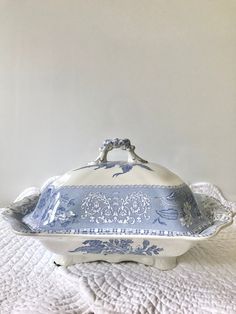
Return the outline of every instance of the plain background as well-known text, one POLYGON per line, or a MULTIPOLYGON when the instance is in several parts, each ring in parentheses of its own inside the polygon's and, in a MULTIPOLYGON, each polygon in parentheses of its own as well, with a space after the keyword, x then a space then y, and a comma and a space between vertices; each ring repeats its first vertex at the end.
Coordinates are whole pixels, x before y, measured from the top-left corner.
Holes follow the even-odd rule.
MULTIPOLYGON (((50 176, 62 173, 96 158, 99 146, 105 138, 122 137, 130 138, 143 158, 162 164, 178 174, 188 182, 209 181, 220 186, 229 198, 236 200, 236 145, 235 141, 236 127, 236 0, 230 0, 102 0, 20 0, 0 1, 0 190, 0 205, 4 205, 15 198, 26 187, 41 184, 50 176)), ((119 158, 113 154, 112 158, 119 158)))

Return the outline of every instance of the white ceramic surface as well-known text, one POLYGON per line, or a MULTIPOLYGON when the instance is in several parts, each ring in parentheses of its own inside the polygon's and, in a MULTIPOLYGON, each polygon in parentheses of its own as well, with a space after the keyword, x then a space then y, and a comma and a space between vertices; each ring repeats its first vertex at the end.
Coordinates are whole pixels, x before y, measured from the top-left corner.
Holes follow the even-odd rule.
MULTIPOLYGON (((200 241, 206 241, 211 237, 215 236, 220 229, 232 223, 234 215, 236 211, 236 204, 225 199, 219 189, 208 183, 198 183, 190 186, 193 192, 208 195, 211 199, 218 200, 221 204, 221 211, 215 213, 217 218, 214 224, 200 234, 193 236, 147 236, 142 235, 130 236, 124 235, 116 236, 98 235, 94 236, 90 235, 73 234, 64 234, 36 233, 29 230, 22 222, 17 213, 24 213, 27 208, 38 199, 38 191, 30 189, 21 195, 12 206, 11 209, 6 210, 4 215, 12 226, 14 232, 22 236, 31 236, 35 237, 42 242, 45 247, 56 254, 55 261, 58 264, 67 266, 75 263, 84 262, 91 262, 97 260, 102 260, 110 262, 133 261, 154 266, 162 270, 167 270, 176 266, 176 258, 186 252, 200 241), (92 254, 82 248, 88 248, 89 240, 105 243, 113 244, 116 249, 112 252, 111 247, 107 250, 103 248, 100 254, 92 254), (120 255, 117 251, 122 240, 131 242, 125 246, 130 248, 130 243, 132 243, 132 248, 127 254, 123 250, 120 255), (145 251, 147 247, 157 249, 156 254, 152 254, 153 250, 149 256, 145 251), (137 248, 142 249, 137 252, 137 248), (132 250, 135 254, 130 254, 132 250), (78 247, 80 250, 76 251, 78 247)), ((214 212, 214 208, 210 209, 214 212)))
POLYGON ((121 139, 105 140, 100 148, 98 157, 95 161, 68 172, 64 175, 56 179, 43 189, 36 207, 32 212, 24 216, 22 220, 32 231, 37 233, 42 232, 80 234, 120 234, 171 235, 177 234, 188 235, 201 231, 208 226, 211 222, 201 209, 202 200, 197 202, 188 186, 176 175, 167 169, 154 163, 150 163, 137 155, 135 151, 135 146, 131 144, 130 139, 121 139), (108 152, 118 148, 125 150, 128 156, 127 161, 107 161, 108 152))
POLYGON ((24 198, 9 206, 4 214, 18 234, 37 237, 44 245, 48 249, 57 255, 56 263, 66 265, 78 262, 85 262, 97 260, 105 260, 111 262, 117 262, 130 260, 154 266, 163 270, 170 269, 176 266, 176 257, 185 253, 199 241, 203 241, 213 236, 223 227, 232 223, 233 212, 231 203, 226 201, 218 189, 210 184, 195 184, 190 187, 177 176, 164 167, 148 162, 140 157, 135 152, 135 146, 127 139, 105 140, 96 160, 86 165, 68 172, 64 175, 48 181, 42 188, 40 192, 24 198), (128 161, 107 161, 107 154, 116 147, 128 151, 128 161))

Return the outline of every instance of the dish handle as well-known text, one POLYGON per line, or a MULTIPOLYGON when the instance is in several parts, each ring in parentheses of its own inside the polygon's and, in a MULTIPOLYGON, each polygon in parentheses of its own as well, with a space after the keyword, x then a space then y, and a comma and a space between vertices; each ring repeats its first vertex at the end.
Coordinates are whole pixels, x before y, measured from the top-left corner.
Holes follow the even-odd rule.
POLYGON ((140 157, 134 152, 135 148, 135 146, 131 144, 130 140, 128 139, 122 139, 117 138, 113 139, 108 139, 104 141, 102 146, 99 148, 100 152, 96 160, 89 164, 98 164, 107 162, 107 158, 108 152, 112 151, 111 150, 119 148, 128 152, 128 162, 135 162, 148 163, 148 162, 140 157))
POLYGON ((236 202, 234 201, 230 201, 226 199, 221 191, 217 186, 207 182, 198 182, 200 183, 196 183, 190 184, 190 186, 191 190, 196 193, 205 194, 218 200, 226 207, 228 208, 228 209, 231 213, 233 217, 236 215, 236 202))
POLYGON ((12 203, 6 208, 9 213, 14 213, 23 215, 23 216, 31 212, 36 206, 40 196, 40 192, 39 189, 35 188, 28 188, 19 195, 16 200, 12 203))

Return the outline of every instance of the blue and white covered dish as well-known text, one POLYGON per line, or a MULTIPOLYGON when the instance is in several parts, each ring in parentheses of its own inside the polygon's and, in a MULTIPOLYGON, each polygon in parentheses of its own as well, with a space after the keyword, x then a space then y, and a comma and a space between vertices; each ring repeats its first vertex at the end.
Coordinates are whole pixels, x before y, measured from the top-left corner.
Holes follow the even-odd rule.
POLYGON ((217 188, 212 185, 205 183, 189 186, 176 175, 162 166, 145 161, 134 153, 135 148, 128 139, 105 140, 96 161, 68 172, 62 176, 53 180, 43 188, 39 196, 25 200, 21 204, 13 203, 4 214, 11 223, 14 230, 21 235, 29 235, 38 237, 48 249, 57 254, 57 263, 67 265, 78 262, 99 260, 100 259, 115 262, 130 260, 136 261, 155 266, 161 269, 170 269, 176 265, 176 257, 184 253, 197 242, 215 235, 220 228, 231 223, 233 214, 232 203, 225 200, 217 188), (107 161, 107 153, 116 147, 128 151, 128 161, 107 161))

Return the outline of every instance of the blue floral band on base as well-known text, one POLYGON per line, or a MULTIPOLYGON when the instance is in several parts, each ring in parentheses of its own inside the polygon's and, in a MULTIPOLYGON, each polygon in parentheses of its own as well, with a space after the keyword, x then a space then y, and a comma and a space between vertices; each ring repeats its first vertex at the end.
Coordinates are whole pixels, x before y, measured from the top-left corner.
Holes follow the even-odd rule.
POLYGON ((162 250, 163 252, 163 248, 160 248, 155 245, 150 246, 150 242, 147 240, 143 240, 142 246, 133 247, 132 245, 134 241, 130 239, 120 239, 122 240, 114 239, 109 239, 108 241, 96 240, 87 240, 83 242, 83 246, 77 248, 69 252, 73 253, 76 252, 86 253, 99 254, 107 255, 108 254, 121 254, 148 255, 146 256, 158 255, 162 250))
POLYGON ((52 232, 76 233, 82 230, 88 230, 84 233, 98 234, 111 233, 137 234, 142 233, 147 234, 151 232, 158 233, 167 234, 175 232, 186 234, 193 234, 200 231, 209 226, 209 219, 203 216, 190 189, 185 183, 178 186, 170 187, 151 185, 89 186, 71 186, 57 187, 50 185, 46 188, 41 195, 35 210, 24 217, 23 222, 30 226, 34 232, 41 232, 45 231, 52 232))

